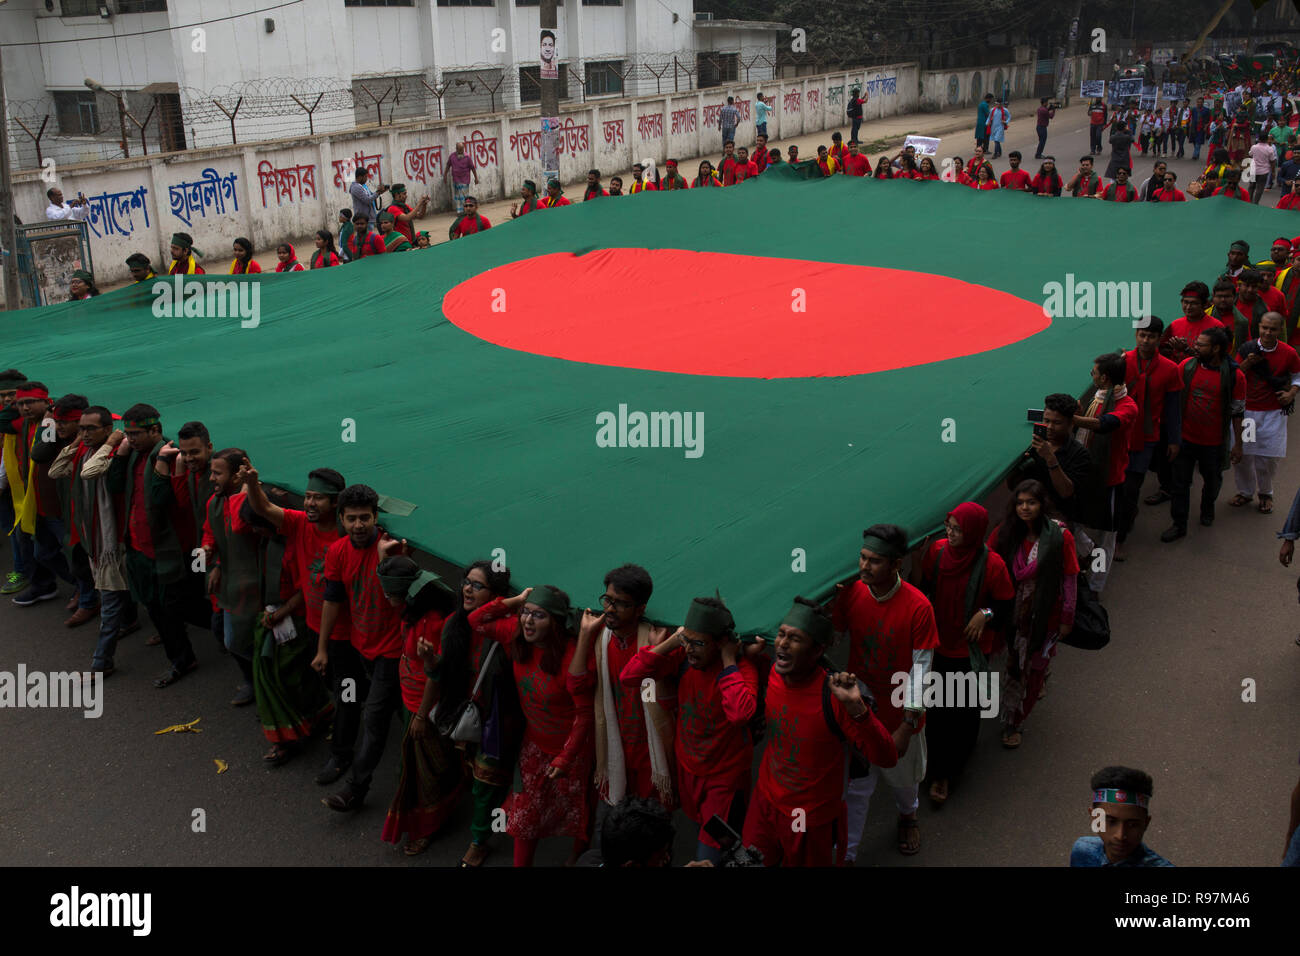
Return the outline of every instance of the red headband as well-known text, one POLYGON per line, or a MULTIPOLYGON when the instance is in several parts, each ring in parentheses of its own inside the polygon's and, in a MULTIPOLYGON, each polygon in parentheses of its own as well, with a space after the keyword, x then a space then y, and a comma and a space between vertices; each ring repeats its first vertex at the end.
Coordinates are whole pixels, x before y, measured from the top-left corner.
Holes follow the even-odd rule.
POLYGON ((53 418, 58 422, 79 422, 82 414, 82 410, 74 408, 69 408, 65 409, 56 407, 53 411, 53 418))
POLYGON ((33 387, 25 385, 17 389, 15 398, 16 400, 29 399, 43 399, 48 400, 49 394, 48 389, 43 387, 33 387))

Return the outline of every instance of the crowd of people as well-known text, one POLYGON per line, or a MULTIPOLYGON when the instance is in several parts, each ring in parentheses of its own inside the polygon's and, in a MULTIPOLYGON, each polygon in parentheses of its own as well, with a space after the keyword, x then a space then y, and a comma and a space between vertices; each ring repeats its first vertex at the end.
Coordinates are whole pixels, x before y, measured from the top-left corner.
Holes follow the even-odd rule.
MULTIPOLYGON (((116 415, 76 391, 60 394, 17 370, 0 371, 0 435, 4 435, 0 521, 11 527, 13 567, 0 589, 22 608, 61 598, 59 580, 72 586, 67 627, 99 620, 89 676, 114 674, 117 643, 150 619, 167 665, 153 685, 169 689, 199 665, 188 627, 209 631, 240 675, 232 706, 256 705, 273 767, 294 758, 312 736, 330 733, 330 756, 316 783, 346 783, 322 802, 336 812, 353 812, 367 800, 395 715, 401 719, 400 779, 382 833, 412 856, 425 851, 462 799, 474 808, 463 866, 482 865, 502 813, 518 865, 531 865, 540 838, 565 837, 575 861, 589 850, 598 806, 636 798, 679 809, 698 828, 698 860, 718 863, 728 845, 720 819, 769 865, 822 865, 854 861, 871 797, 883 779, 895 805, 899 853, 921 850, 917 812, 924 779, 933 805, 945 804, 965 773, 981 726, 979 697, 924 707, 926 675, 972 682, 996 672, 1003 747, 1018 749, 1059 645, 1098 627, 1094 608, 1135 524, 1147 471, 1160 479, 1148 507, 1170 502, 1169 544, 1187 535, 1193 473, 1201 473, 1200 523, 1212 525, 1224 468, 1234 465, 1235 506, 1273 511, 1273 476, 1286 450, 1286 419, 1300 390, 1300 357, 1290 345, 1300 313, 1300 242, 1279 238, 1264 261, 1252 262, 1247 242, 1232 242, 1221 276, 1182 288, 1180 318, 1139 322, 1133 349, 1095 358, 1089 395, 1045 395, 1028 446, 1007 475, 1008 505, 997 517, 975 502, 958 503, 946 516, 943 536, 912 550, 906 530, 884 522, 865 529, 856 574, 823 603, 795 596, 773 640, 739 634, 723 599, 702 595, 680 611, 681 628, 663 627, 645 618, 654 585, 647 569, 629 564, 609 570, 597 610, 583 608, 555 585, 513 581, 508 569, 487 559, 471 562, 450 587, 416 563, 405 544, 383 531, 377 493, 325 466, 307 473, 301 510, 267 494, 247 450, 215 444, 203 422, 185 422, 169 439, 158 408, 141 402, 116 415), (825 653, 837 642, 848 646, 845 668, 829 666, 825 653)), ((1073 856, 1121 866, 1160 860, 1118 837, 1073 856)), ((1120 799, 1103 799, 1121 831, 1133 815, 1120 799)), ((1092 789, 1138 789, 1104 781, 1092 789)))

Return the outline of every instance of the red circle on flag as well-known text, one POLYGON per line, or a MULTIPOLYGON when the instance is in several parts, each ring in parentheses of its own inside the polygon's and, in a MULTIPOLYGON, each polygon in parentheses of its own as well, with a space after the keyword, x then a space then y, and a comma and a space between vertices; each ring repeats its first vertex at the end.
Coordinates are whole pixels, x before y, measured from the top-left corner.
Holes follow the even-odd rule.
POLYGON ((855 375, 925 365, 1014 344, 1050 326, 1043 306, 1001 291, 938 275, 870 266, 686 250, 614 248, 579 255, 557 252, 492 268, 461 283, 446 293, 441 309, 452 323, 474 336, 503 347, 577 362, 665 372, 726 377, 781 378, 855 375))

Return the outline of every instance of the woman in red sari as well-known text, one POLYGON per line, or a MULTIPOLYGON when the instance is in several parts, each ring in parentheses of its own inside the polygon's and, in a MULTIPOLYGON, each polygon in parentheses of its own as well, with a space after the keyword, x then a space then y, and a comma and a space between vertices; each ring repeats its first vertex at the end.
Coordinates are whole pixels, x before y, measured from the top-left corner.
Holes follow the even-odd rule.
POLYGON ((1023 725, 1041 694, 1058 641, 1073 629, 1079 567, 1073 536, 1063 523, 1048 515, 1048 497, 1044 485, 1031 479, 1021 482, 1014 491, 1003 520, 990 537, 989 548, 999 554, 1011 572, 1016 589, 1012 626, 1009 630, 1006 669, 1002 686, 1003 747, 1013 749, 1021 745, 1023 725))
POLYGON ((586 850, 592 812, 592 789, 590 785, 594 762, 594 657, 576 672, 572 666, 577 645, 571 629, 572 610, 566 593, 550 585, 527 589, 511 646, 512 670, 526 724, 519 759, 522 788, 506 799, 507 831, 514 839, 514 865, 520 867, 532 866, 538 839, 562 835, 572 839, 570 865, 586 850))

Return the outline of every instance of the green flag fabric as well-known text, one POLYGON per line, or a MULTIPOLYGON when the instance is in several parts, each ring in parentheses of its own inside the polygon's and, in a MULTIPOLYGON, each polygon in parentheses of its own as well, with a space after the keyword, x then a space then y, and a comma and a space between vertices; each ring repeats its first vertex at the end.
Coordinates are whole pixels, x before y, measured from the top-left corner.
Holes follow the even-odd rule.
POLYGON ((902 525, 915 542, 938 527, 954 504, 987 494, 1031 440, 1025 413, 1051 392, 1081 392, 1097 354, 1133 346, 1133 315, 1114 313, 1118 294, 1151 283, 1150 311, 1172 321, 1184 283, 1221 273, 1228 241, 1242 236, 1262 244, 1288 229, 1284 214, 1226 198, 1165 205, 1064 201, 1005 191, 984 193, 942 182, 878 181, 846 176, 814 181, 785 164, 734 188, 650 194, 539 212, 461 241, 327 270, 279 275, 185 277, 200 290, 218 283, 231 308, 194 314, 162 299, 175 279, 146 282, 84 301, 11 316, 0 366, 19 366, 57 392, 76 391, 115 409, 146 401, 162 410, 164 429, 201 418, 219 446, 245 447, 266 481, 298 491, 308 470, 327 466, 415 508, 381 517, 388 531, 457 566, 502 550, 517 585, 546 580, 568 591, 576 606, 595 607, 606 571, 626 562, 642 564, 655 579, 650 617, 679 624, 697 594, 725 593, 740 633, 773 633, 796 595, 823 595, 854 572, 863 528, 880 521, 902 525))

